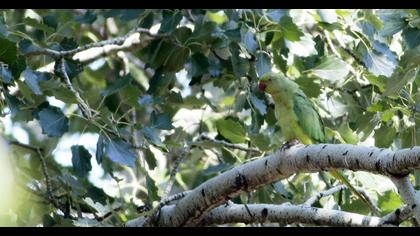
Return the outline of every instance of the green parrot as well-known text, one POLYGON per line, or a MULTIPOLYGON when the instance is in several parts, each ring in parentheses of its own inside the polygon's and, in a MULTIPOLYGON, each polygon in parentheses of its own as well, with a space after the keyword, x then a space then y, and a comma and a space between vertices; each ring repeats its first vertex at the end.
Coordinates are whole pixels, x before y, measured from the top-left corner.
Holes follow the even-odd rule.
MULTIPOLYGON (((275 116, 281 129, 283 134, 287 141, 298 140, 303 144, 326 143, 324 125, 322 119, 312 103, 306 96, 296 83, 289 79, 281 73, 274 73, 270 72, 262 76, 259 83, 259 89, 268 93, 272 96, 275 104, 275 116)), ((347 186, 350 190, 366 203, 375 212, 374 208, 366 198, 360 194, 338 170, 332 169, 330 171, 331 175, 347 186)))

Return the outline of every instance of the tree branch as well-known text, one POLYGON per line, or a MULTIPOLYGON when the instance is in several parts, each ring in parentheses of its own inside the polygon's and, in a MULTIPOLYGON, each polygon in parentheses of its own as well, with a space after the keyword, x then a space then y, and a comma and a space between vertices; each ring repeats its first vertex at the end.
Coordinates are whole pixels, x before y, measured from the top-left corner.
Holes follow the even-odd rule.
POLYGON ((60 68, 62 77, 64 80, 67 87, 75 96, 78 102, 79 107, 82 112, 87 119, 90 120, 92 119, 92 110, 89 106, 82 98, 80 94, 73 86, 67 73, 65 69, 65 59, 63 58, 61 58, 59 62, 57 61, 56 63, 60 63, 60 68))
MULTIPOLYGON (((308 199, 304 204, 308 206, 311 206, 321 199, 323 197, 329 196, 330 195, 335 194, 335 193, 348 188, 346 185, 340 185, 333 187, 325 191, 320 192, 308 199)), ((365 190, 359 187, 354 187, 368 202, 369 200, 370 205, 374 207, 376 213, 381 211, 377 206, 372 199, 367 193, 365 190)))
POLYGON ((399 178, 391 178, 392 182, 393 181, 397 188, 401 197, 406 204, 410 207, 414 214, 416 220, 419 225, 420 223, 420 197, 416 196, 416 192, 414 188, 409 179, 409 178, 408 174, 407 176, 399 178))
POLYGON ((172 226, 189 226, 198 224, 206 213, 215 207, 233 197, 237 196, 243 192, 250 191, 262 186, 278 180, 284 179, 296 173, 309 173, 334 169, 340 169, 361 170, 391 176, 403 176, 408 174, 412 170, 420 168, 420 147, 416 147, 409 149, 404 149, 394 152, 387 149, 381 149, 373 147, 367 147, 344 144, 328 144, 306 145, 299 144, 288 149, 284 149, 260 159, 246 163, 225 172, 203 183, 194 189, 193 191, 178 202, 171 212, 172 226))
POLYGON ((38 154, 38 151, 43 149, 40 149, 42 148, 32 146, 27 144, 22 143, 17 141, 9 141, 10 146, 11 145, 18 146, 25 149, 29 150, 38 154))
POLYGON ((198 140, 208 140, 214 143, 222 145, 227 147, 230 148, 236 149, 247 152, 251 152, 255 153, 259 155, 263 153, 259 150, 255 148, 248 148, 237 144, 233 144, 225 141, 223 140, 217 140, 208 136, 205 134, 200 134, 200 137, 199 135, 198 140))
MULTIPOLYGON (((273 222, 284 224, 300 223, 317 225, 342 227, 347 226, 357 227, 364 226, 374 227, 385 226, 396 226, 392 224, 384 222, 381 218, 366 216, 358 214, 336 210, 311 207, 306 205, 292 205, 287 203, 282 205, 268 204, 236 204, 229 202, 213 209, 204 215, 202 220, 198 225, 204 226, 234 223, 262 223, 273 222)), ((159 226, 172 226, 171 213, 174 210, 175 204, 162 208, 161 217, 159 222, 159 226)), ((134 227, 143 226, 144 218, 138 218, 127 223, 127 227, 134 227)))
POLYGON ((382 220, 385 224, 391 224, 398 225, 402 222, 410 218, 413 214, 413 212, 410 206, 406 205, 404 206, 399 208, 383 217, 382 220))
POLYGON ((108 45, 122 45, 126 40, 134 35, 140 36, 139 33, 145 33, 150 36, 155 38, 158 37, 163 37, 167 34, 152 34, 149 29, 139 27, 130 31, 130 32, 123 36, 118 37, 111 39, 101 41, 80 46, 74 49, 61 51, 43 48, 26 53, 25 56, 31 56, 44 55, 52 57, 56 60, 62 57, 67 57, 75 55, 77 53, 84 51, 88 49, 100 47, 104 47, 108 45))
POLYGON ((246 205, 248 209, 243 204, 231 204, 219 206, 206 214, 201 224, 205 225, 235 223, 252 223, 257 222, 261 223, 270 222, 276 222, 282 224, 302 223, 307 224, 327 226, 345 227, 354 227, 367 226, 371 227, 386 226, 393 226, 390 224, 384 224, 380 217, 371 217, 353 213, 330 209, 317 208, 304 205, 298 205, 284 204, 280 205, 268 204, 248 204, 246 205))

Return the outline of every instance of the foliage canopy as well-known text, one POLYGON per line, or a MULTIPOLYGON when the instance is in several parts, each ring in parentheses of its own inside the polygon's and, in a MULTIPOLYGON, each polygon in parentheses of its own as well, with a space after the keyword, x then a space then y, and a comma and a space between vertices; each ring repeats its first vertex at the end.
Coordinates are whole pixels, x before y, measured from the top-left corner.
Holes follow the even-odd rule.
MULTIPOLYGON (((327 128, 328 143, 364 144, 395 149, 416 146, 419 137, 420 83, 418 73, 420 61, 420 10, 200 10, 170 10, 120 9, 115 10, 2 10, 0 16, 0 63, 2 133, 10 144, 20 193, 14 210, 2 215, 0 221, 7 225, 120 225, 137 216, 142 205, 151 207, 168 194, 188 190, 232 167, 277 149, 285 142, 274 116, 273 104, 269 96, 258 90, 258 79, 268 71, 281 71, 297 83, 316 105, 327 128), (105 49, 120 37, 134 33, 140 27, 140 42, 135 45, 107 53, 105 49), (103 48, 103 54, 86 61, 81 53, 90 49, 82 47, 93 43, 103 48), (255 152, 239 150, 202 138, 202 134, 211 134, 214 139, 259 150, 255 152)), ((239 203, 299 203, 333 183, 333 179, 317 174, 299 174, 288 180, 267 185, 249 195, 245 194, 232 201, 239 203)), ((381 177, 366 173, 348 173, 353 184, 367 188, 385 215, 403 203, 391 185, 381 177)), ((319 202, 321 207, 332 207, 365 214, 370 211, 347 191, 319 202)), ((420 187, 420 173, 415 173, 416 187, 420 187)))

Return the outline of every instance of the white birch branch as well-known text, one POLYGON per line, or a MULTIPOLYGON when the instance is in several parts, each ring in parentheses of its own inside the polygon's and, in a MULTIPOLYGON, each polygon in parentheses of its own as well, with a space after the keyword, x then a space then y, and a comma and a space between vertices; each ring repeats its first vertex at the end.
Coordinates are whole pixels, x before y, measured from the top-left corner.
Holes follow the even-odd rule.
POLYGON ((340 191, 347 188, 346 187, 345 185, 339 185, 334 187, 333 187, 329 189, 318 193, 309 198, 304 204, 308 206, 312 206, 313 205, 323 197, 329 196, 335 194, 335 193, 340 191))
MULTIPOLYGON (((341 227, 346 226, 359 227, 363 226, 365 227, 396 226, 389 223, 384 222, 381 218, 377 217, 366 216, 359 214, 329 209, 316 208, 305 205, 298 205, 284 204, 280 205, 268 204, 252 204, 246 205, 229 203, 221 205, 213 209, 204 215, 202 220, 198 225, 205 226, 236 223, 276 223, 285 224, 300 223, 316 225, 341 227)), ((157 226, 172 226, 171 213, 175 207, 175 204, 162 208, 161 216, 157 226)), ((146 218, 142 217, 128 222, 127 227, 136 227, 143 226, 146 218)))
POLYGON ((409 179, 409 175, 401 178, 391 178, 394 183, 396 186, 400 195, 403 200, 411 209, 412 210, 416 220, 419 225, 420 223, 420 198, 416 196, 416 192, 414 188, 409 179))
MULTIPOLYGON (((136 32, 129 35, 122 37, 118 40, 109 40, 97 43, 91 44, 91 47, 81 47, 76 51, 71 51, 75 54, 62 54, 58 51, 54 51, 49 49, 44 49, 35 53, 28 55, 49 55, 55 58, 61 56, 70 56, 74 60, 79 60, 83 64, 88 64, 96 59, 108 56, 115 54, 120 51, 130 51, 134 49, 145 48, 154 38, 159 36, 153 35, 144 35, 143 34, 141 38, 140 32, 136 32)), ((38 69, 38 71, 45 72, 50 72, 50 73, 54 71, 54 61, 38 69)))
POLYGON ((398 225, 402 222, 408 219, 412 216, 413 212, 411 209, 411 207, 407 205, 404 206, 399 208, 383 217, 382 220, 385 224, 391 224, 398 225))
POLYGON ((260 159, 246 163, 225 172, 203 183, 197 187, 189 194, 179 201, 174 207, 161 209, 170 212, 170 221, 172 226, 190 226, 198 224, 207 212, 230 199, 237 196, 241 193, 253 190, 270 183, 284 179, 296 173, 309 173, 334 169, 349 169, 354 171, 359 170, 382 174, 387 176, 400 177, 407 175, 411 171, 420 168, 420 147, 416 147, 394 151, 372 147, 368 147, 345 144, 328 144, 306 145, 299 144, 287 149, 278 151, 272 154, 260 159))
POLYGON ((247 205, 235 204, 231 204, 227 205, 223 205, 213 209, 203 218, 203 225, 235 223, 266 223, 268 222, 284 224, 301 223, 306 224, 328 226, 351 227, 370 226, 368 227, 388 226, 392 226, 383 224, 383 221, 378 217, 372 217, 359 214, 329 209, 317 208, 304 205, 298 205, 284 204, 280 205, 268 204, 251 204, 247 205))
MULTIPOLYGON (((347 186, 345 185, 340 185, 333 187, 325 191, 320 192, 308 199, 304 204, 308 206, 311 206, 321 199, 323 197, 324 197, 335 194, 335 193, 347 188, 347 186)), ((376 212, 380 212, 381 211, 377 206, 377 205, 365 190, 359 187, 354 187, 368 202, 369 200, 370 205, 374 207, 376 212)))

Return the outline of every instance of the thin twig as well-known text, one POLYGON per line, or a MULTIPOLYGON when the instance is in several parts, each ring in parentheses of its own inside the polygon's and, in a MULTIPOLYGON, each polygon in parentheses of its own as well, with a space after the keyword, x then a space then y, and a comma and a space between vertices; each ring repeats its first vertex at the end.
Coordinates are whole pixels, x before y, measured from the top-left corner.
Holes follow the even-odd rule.
MULTIPOLYGON (((82 98, 80 94, 73 86, 67 73, 65 69, 65 59, 62 57, 60 60, 60 68, 62 77, 64 80, 68 88, 75 96, 78 102, 78 105, 82 112, 85 117, 89 120, 91 120, 92 116, 91 108, 89 106, 82 98)), ((58 62, 57 60, 56 64, 58 62)))
POLYGON ((9 144, 12 145, 18 146, 32 151, 36 153, 38 153, 38 150, 42 150, 41 148, 32 146, 27 144, 22 143, 17 141, 9 141, 9 144))
POLYGON ((60 205, 56 199, 53 194, 53 189, 50 177, 48 173, 48 170, 46 162, 43 153, 43 149, 26 144, 16 141, 9 141, 10 144, 24 148, 33 152, 36 153, 40 161, 43 174, 44 175, 47 192, 48 200, 56 207, 60 209, 60 205))
POLYGON ((149 212, 149 217, 143 221, 143 226, 150 226, 159 221, 160 217, 160 211, 163 207, 172 203, 175 201, 179 200, 186 196, 187 195, 192 192, 190 189, 189 191, 179 192, 181 193, 174 194, 163 199, 159 202, 158 206, 157 206, 151 210, 150 214, 149 212))
POLYGON ((51 180, 49 176, 48 171, 47 165, 45 161, 44 157, 40 149, 37 149, 38 156, 40 160, 42 168, 43 173, 45 178, 46 185, 48 197, 51 202, 52 202, 54 206, 60 209, 60 206, 55 198, 53 194, 53 190, 51 180))
MULTIPOLYGON (((348 188, 346 185, 339 185, 334 187, 333 187, 325 191, 320 192, 308 199, 304 204, 310 206, 311 206, 321 199, 323 197, 329 196, 335 194, 335 193, 348 188)), ((359 187, 354 187, 356 190, 358 192, 368 201, 370 205, 374 207, 375 214, 377 214, 381 211, 377 206, 372 199, 367 193, 365 190, 359 187)))
POLYGON ((167 36, 167 34, 152 34, 149 29, 139 27, 132 30, 128 33, 126 35, 111 39, 101 41, 84 45, 71 50, 59 51, 46 48, 42 48, 38 50, 35 50, 25 54, 25 56, 47 55, 57 60, 63 57, 67 57, 72 56, 77 53, 91 48, 98 47, 102 47, 108 45, 119 45, 123 44, 125 40, 133 34, 138 33, 144 33, 154 38, 167 36))
POLYGON ((208 136, 204 134, 200 134, 200 135, 197 140, 207 140, 217 144, 220 144, 227 147, 231 148, 236 149, 247 152, 252 152, 257 154, 258 155, 262 154, 263 153, 259 150, 255 148, 248 148, 237 144, 233 144, 225 141, 223 140, 217 140, 208 136))
POLYGON ((190 151, 190 147, 188 147, 183 150, 182 151, 179 155, 175 155, 176 157, 173 163, 173 166, 171 170, 169 178, 168 183, 164 192, 165 195, 169 194, 172 189, 173 185, 175 181, 175 176, 178 172, 179 168, 179 164, 181 163, 184 158, 190 151))

